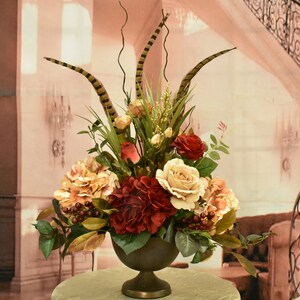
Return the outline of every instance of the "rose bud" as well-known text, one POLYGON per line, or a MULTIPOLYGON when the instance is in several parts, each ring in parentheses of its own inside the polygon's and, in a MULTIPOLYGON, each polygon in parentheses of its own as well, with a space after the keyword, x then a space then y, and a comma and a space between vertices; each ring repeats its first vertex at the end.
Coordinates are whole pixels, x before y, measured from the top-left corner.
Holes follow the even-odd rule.
POLYGON ((170 127, 169 127, 165 130, 164 134, 166 138, 170 138, 172 136, 173 132, 172 128, 170 127))
POLYGON ((155 134, 151 139, 151 141, 150 141, 152 145, 156 146, 160 144, 161 140, 160 134, 155 134))
POLYGON ((131 121, 131 117, 127 115, 123 115, 125 116, 119 116, 115 118, 114 122, 114 126, 118 129, 123 130, 130 125, 131 121))
POLYGON ((129 142, 123 142, 121 145, 121 158, 127 162, 129 158, 134 164, 137 163, 140 159, 140 158, 136 148, 135 145, 129 142))
POLYGON ((133 116, 140 117, 145 115, 145 110, 144 105, 145 104, 146 105, 149 112, 150 114, 152 110, 152 109, 151 105, 146 101, 145 100, 143 105, 143 103, 142 100, 137 99, 132 101, 131 101, 128 107, 128 112, 132 114, 133 116))

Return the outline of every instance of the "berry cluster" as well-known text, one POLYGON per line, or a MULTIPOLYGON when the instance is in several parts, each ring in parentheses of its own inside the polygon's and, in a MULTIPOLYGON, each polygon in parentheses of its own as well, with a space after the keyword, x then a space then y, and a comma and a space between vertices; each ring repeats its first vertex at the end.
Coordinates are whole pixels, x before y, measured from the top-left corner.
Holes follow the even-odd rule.
POLYGON ((84 220, 85 219, 89 217, 98 217, 100 216, 100 212, 95 208, 92 202, 88 201, 86 201, 84 205, 78 202, 76 204, 69 208, 66 207, 62 208, 63 213, 73 215, 72 219, 71 220, 73 224, 75 224, 79 222, 83 222, 84 220))
POLYGON ((213 224, 212 218, 215 216, 215 213, 212 211, 208 212, 203 212, 199 215, 195 215, 185 218, 182 219, 182 223, 190 229, 195 230, 208 230, 213 224))

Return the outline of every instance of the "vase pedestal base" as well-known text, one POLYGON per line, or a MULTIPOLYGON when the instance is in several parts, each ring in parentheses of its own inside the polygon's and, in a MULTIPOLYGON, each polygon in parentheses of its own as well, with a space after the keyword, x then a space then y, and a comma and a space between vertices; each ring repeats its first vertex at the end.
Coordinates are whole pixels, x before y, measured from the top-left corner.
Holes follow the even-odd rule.
POLYGON ((122 293, 127 296, 134 298, 145 299, 149 299, 165 297, 171 293, 171 289, 169 283, 165 281, 158 278, 153 272, 149 271, 145 272, 146 271, 141 271, 136 277, 132 279, 125 282, 122 287, 122 293))

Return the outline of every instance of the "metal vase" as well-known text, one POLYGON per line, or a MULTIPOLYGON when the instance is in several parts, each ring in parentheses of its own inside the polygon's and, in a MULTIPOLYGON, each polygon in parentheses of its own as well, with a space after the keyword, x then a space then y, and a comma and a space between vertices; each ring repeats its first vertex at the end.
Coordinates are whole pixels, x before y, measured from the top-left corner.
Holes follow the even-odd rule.
POLYGON ((139 271, 139 274, 134 278, 125 282, 122 287, 122 293, 127 296, 140 299, 159 298, 169 295, 171 292, 171 288, 168 282, 160 279, 154 274, 154 271, 160 270, 170 265, 176 258, 179 252, 174 243, 170 243, 158 237, 150 237, 149 241, 147 242, 145 246, 127 255, 125 253, 113 240, 113 246, 116 253, 121 262, 130 268, 139 271))

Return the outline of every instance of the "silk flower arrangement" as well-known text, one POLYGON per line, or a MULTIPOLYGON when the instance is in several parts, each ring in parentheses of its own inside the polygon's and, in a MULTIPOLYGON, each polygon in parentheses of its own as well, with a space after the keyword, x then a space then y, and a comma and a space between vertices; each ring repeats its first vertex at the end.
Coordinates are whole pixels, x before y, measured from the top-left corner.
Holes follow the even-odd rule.
POLYGON ((220 246, 232 253, 249 273, 256 277, 256 270, 251 262, 231 249, 244 248, 264 240, 269 234, 244 236, 235 229, 236 212, 238 208, 238 201, 233 192, 223 179, 213 176, 221 153, 229 155, 229 148, 223 140, 223 134, 226 128, 226 124, 220 123, 221 139, 210 134, 210 140, 205 142, 193 132, 192 128, 184 128, 183 124, 192 114, 194 107, 187 109, 186 105, 191 97, 189 90, 191 81, 201 68, 214 59, 232 50, 224 50, 210 56, 199 63, 184 77, 177 92, 173 94, 167 87, 164 93, 159 93, 154 97, 150 88, 144 89, 142 82, 143 66, 148 53, 161 30, 168 16, 165 16, 146 46, 138 62, 136 72, 136 99, 130 99, 128 93, 125 101, 126 107, 123 115, 118 115, 102 83, 92 75, 81 68, 50 58, 45 58, 49 61, 76 71, 88 79, 96 91, 107 117, 106 125, 94 109, 89 108, 94 121, 87 120, 90 124, 87 129, 79 134, 88 134, 95 144, 88 152, 95 155, 76 162, 65 175, 58 190, 54 194, 51 207, 44 209, 38 216, 35 226, 39 233, 39 247, 47 259, 52 251, 61 248, 63 258, 68 252, 91 251, 100 246, 108 232, 113 240, 127 255, 144 246, 152 235, 171 242, 170 236, 175 235, 176 246, 184 257, 193 256, 192 263, 198 263, 211 256, 216 247, 220 246))

